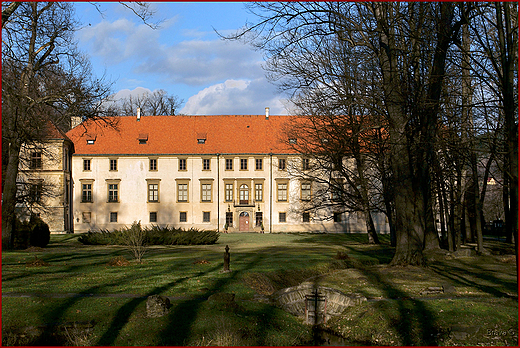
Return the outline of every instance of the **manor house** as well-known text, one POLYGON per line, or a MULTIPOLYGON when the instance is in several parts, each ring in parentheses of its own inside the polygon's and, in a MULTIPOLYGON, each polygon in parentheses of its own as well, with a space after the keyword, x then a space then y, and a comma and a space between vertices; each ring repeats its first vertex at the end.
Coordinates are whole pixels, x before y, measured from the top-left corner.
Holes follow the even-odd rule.
MULTIPOLYGON (((291 139, 285 139, 284 125, 291 116, 271 116, 266 111, 266 115, 180 116, 133 116, 105 118, 101 121, 87 120, 70 130, 66 135, 74 142, 75 152, 72 159, 74 232, 104 229, 117 229, 139 220, 142 225, 166 225, 185 228, 217 229, 221 232, 295 232, 316 231, 331 232, 366 231, 363 215, 331 211, 305 212, 301 207, 301 202, 313 199, 313 183, 292 175, 288 168, 295 165, 306 166, 309 162, 289 146, 291 139)), ((381 232, 388 228, 383 216, 376 216, 376 228, 381 232)))

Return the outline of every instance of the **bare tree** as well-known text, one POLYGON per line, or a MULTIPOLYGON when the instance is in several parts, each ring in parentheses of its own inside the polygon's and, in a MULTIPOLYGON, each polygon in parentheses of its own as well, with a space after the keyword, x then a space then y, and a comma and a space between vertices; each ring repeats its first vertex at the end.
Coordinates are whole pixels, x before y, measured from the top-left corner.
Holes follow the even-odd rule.
POLYGON ((20 3, 16 8, 5 2, 2 9, 8 20, 3 22, 2 69, 2 136, 3 154, 7 158, 2 162, 5 173, 2 178, 3 183, 2 222, 2 244, 7 247, 11 242, 14 223, 17 192, 17 180, 22 146, 36 143, 44 137, 44 126, 48 118, 53 119, 57 124, 68 125, 72 114, 88 117, 97 115, 102 101, 108 95, 109 85, 102 79, 93 79, 87 59, 77 51, 73 37, 73 32, 77 25, 74 19, 74 9, 72 3, 47 2, 20 3))
MULTIPOLYGON (((303 47, 318 48, 331 37, 339 38, 362 57, 362 65, 374 67, 375 71, 372 88, 380 87, 383 106, 381 112, 388 137, 390 160, 393 182, 396 235, 396 251, 392 264, 423 264, 422 249, 439 247, 433 209, 432 167, 435 145, 438 136, 441 93, 444 83, 447 55, 459 35, 462 25, 467 23, 472 9, 472 4, 434 3, 334 3, 256 3, 251 7, 260 20, 233 38, 239 38, 251 33, 258 47, 264 49, 272 60, 299 54, 303 47)), ((310 60, 302 60, 301 67, 306 68, 310 60)), ((312 76, 318 81, 322 75, 316 74, 312 76)), ((291 84, 294 75, 290 75, 287 84, 291 84)), ((346 75, 337 75, 338 80, 344 79, 346 75)))
POLYGON ((182 105, 183 101, 174 95, 169 95, 165 90, 159 89, 161 90, 156 90, 151 93, 146 92, 135 96, 130 95, 126 98, 116 101, 112 104, 114 109, 114 113, 121 116, 127 116, 136 115, 137 108, 139 108, 142 115, 152 115, 156 116, 161 115, 175 115, 177 110, 182 105))

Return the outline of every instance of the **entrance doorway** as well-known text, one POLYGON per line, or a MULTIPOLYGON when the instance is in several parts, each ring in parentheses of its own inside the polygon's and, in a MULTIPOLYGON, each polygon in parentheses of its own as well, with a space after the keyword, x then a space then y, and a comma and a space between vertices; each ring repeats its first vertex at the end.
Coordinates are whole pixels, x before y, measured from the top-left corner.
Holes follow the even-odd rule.
POLYGON ((241 212, 239 216, 239 231, 245 231, 243 232, 249 231, 249 213, 247 212, 241 212))

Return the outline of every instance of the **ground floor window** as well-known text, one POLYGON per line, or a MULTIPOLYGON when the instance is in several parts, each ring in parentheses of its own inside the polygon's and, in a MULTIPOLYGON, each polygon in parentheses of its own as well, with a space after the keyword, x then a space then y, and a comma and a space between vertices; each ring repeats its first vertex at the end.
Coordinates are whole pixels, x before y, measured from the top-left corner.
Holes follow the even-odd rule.
POLYGON ((336 212, 333 215, 333 221, 336 222, 340 222, 342 221, 341 214, 342 213, 336 212))
POLYGON ((210 222, 210 212, 203 212, 203 222, 210 222))
POLYGON ((118 213, 116 212, 111 212, 110 215, 110 222, 117 222, 118 220, 118 213))
POLYGON ((310 213, 306 212, 304 212, 302 217, 303 219, 304 224, 306 222, 310 222, 310 213))
POLYGON ((279 212, 279 222, 282 223, 286 223, 286 212, 279 212))
POLYGON ((149 216, 150 223, 157 222, 157 212, 150 212, 150 218, 149 216))
POLYGON ((256 212, 256 225, 257 227, 261 227, 263 223, 263 213, 261 212, 256 212))
POLYGON ((226 212, 226 224, 228 228, 233 226, 233 213, 231 212, 226 212))
POLYGON ((179 215, 179 221, 182 222, 187 222, 187 212, 180 212, 179 215))

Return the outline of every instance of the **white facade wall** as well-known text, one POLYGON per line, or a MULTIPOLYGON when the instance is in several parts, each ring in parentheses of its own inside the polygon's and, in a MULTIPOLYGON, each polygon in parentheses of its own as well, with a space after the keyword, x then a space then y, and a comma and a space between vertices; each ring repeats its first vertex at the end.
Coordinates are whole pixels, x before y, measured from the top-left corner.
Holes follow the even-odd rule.
MULTIPOLYGON (((285 158, 287 162, 299 160, 296 156, 266 155, 217 154, 211 155, 145 155, 93 156, 73 155, 74 203, 74 232, 104 229, 112 230, 131 225, 135 221, 140 221, 143 226, 154 224, 164 226, 166 225, 188 229, 192 227, 199 229, 217 229, 222 232, 226 224, 226 213, 232 213, 233 224, 227 227, 229 232, 261 232, 263 226, 256 226, 256 213, 262 213, 262 222, 265 233, 276 232, 326 232, 361 232, 366 231, 363 217, 358 218, 356 214, 344 214, 341 224, 322 219, 333 212, 322 211, 312 215, 310 222, 304 222, 300 210, 300 180, 289 177, 287 170, 278 170, 278 158, 285 158), (148 202, 148 184, 158 184, 158 202, 148 202), (109 184, 118 184, 118 202, 108 201, 109 184), (178 184, 188 184, 187 202, 181 202, 178 199, 178 184), (280 201, 278 194, 278 183, 287 183, 288 201, 280 201), (83 184, 91 184, 92 202, 83 202, 83 184), (211 196, 208 202, 203 202, 202 184, 211 185, 211 196), (241 185, 248 185, 248 203, 240 202, 240 189, 241 185), (226 202, 226 184, 233 184, 233 200, 226 202), (255 195, 255 184, 262 184, 262 199, 257 202, 255 195), (150 170, 150 159, 157 159, 157 170, 150 170), (110 159, 117 160, 117 170, 110 170, 110 159), (226 170, 226 159, 233 160, 233 170, 226 170), (240 170, 241 160, 247 160, 247 170, 240 170), (181 171, 178 164, 182 160, 186 160, 186 169, 181 171), (262 160, 262 169, 256 170, 256 159, 262 160), (90 170, 84 170, 84 160, 90 160, 90 170), (110 222, 111 213, 117 213, 117 222, 110 222), (150 222, 150 213, 156 213, 157 222, 150 222), (209 169, 203 169, 203 159, 209 160, 209 169), (286 213, 286 222, 280 222, 280 213, 286 213), (205 212, 209 217, 209 221, 204 221, 205 212), (181 221, 181 215, 185 215, 186 221, 181 221)), ((383 223, 378 227, 385 227, 383 223)))

